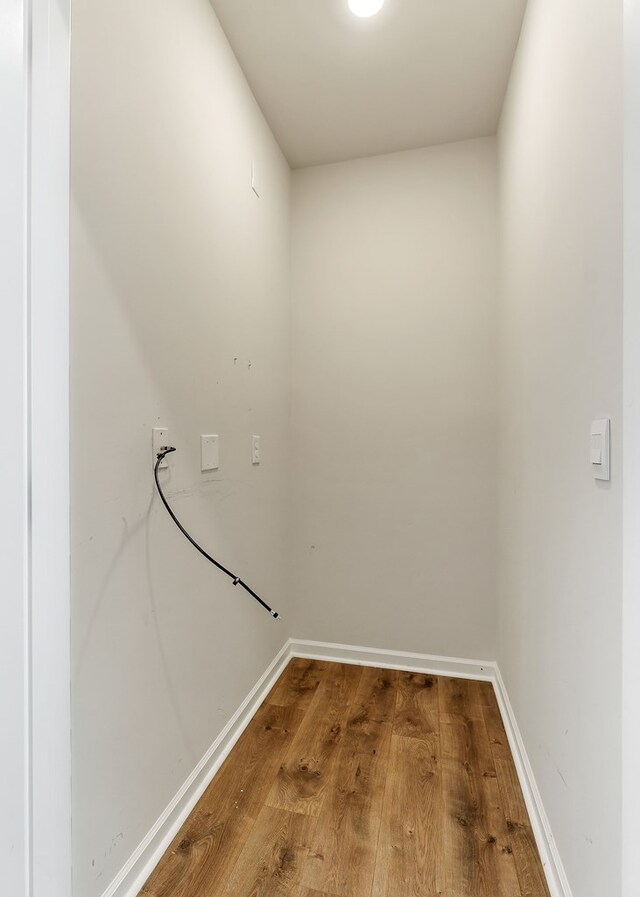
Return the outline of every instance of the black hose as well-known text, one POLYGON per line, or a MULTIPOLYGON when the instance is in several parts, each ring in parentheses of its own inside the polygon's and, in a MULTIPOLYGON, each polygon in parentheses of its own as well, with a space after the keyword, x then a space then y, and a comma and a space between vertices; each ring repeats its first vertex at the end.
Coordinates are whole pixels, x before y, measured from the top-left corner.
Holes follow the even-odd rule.
POLYGON ((188 541, 211 563, 233 580, 233 586, 241 585, 275 620, 280 618, 279 612, 275 611, 241 579, 208 554, 191 536, 180 522, 170 506, 164 494, 159 481, 158 470, 163 459, 169 454, 176 451, 175 447, 165 446, 158 452, 154 470, 154 477, 157 489, 165 508, 173 521, 188 541))

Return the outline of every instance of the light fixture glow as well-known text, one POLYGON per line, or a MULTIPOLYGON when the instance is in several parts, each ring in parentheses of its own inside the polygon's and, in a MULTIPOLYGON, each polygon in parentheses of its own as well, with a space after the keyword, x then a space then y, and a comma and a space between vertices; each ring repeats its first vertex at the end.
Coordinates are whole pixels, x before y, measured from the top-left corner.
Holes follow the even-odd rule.
POLYGON ((384 0, 348 0, 348 4, 349 8, 354 15, 361 17, 369 17, 378 13, 384 4, 384 0))

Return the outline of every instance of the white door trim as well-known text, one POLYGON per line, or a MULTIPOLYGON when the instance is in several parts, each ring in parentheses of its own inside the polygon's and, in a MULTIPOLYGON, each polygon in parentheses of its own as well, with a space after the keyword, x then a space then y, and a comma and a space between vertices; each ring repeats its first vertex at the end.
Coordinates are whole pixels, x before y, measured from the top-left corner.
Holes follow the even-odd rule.
POLYGON ((0 259, 2 270, 3 325, 0 346, 3 399, 3 498, 0 517, 0 538, 3 550, 2 589, 8 605, 0 634, 0 707, 5 738, 0 749, 3 772, 3 817, 0 842, 4 888, 15 897, 71 897, 70 811, 70 627, 69 538, 69 287, 69 87, 70 0, 0 0, 0 108, 11 133, 4 135, 0 152, 0 259), (5 839, 5 826, 13 830, 5 839))
POLYGON ((71 897, 71 737, 70 689, 69 380, 69 259, 70 0, 31 0, 30 30, 30 400, 31 604, 31 797, 32 897, 71 897))
POLYGON ((623 311, 623 639, 622 752, 622 897, 636 897, 640 892, 640 866, 637 855, 640 838, 640 817, 637 809, 640 801, 640 718, 638 711, 640 688, 640 259, 638 248, 640 239, 640 0, 624 0, 624 96, 624 288, 623 311))
POLYGON ((28 563, 28 540, 27 364, 27 308, 26 283, 27 261, 27 132, 26 121, 28 82, 25 61, 26 47, 24 14, 20 3, 0 0, 0 118, 4 126, 0 149, 0 259, 2 310, 2 326, 0 330, 0 375, 5 443, 2 454, 2 512, 0 516, 0 593, 3 597, 2 625, 0 629, 0 717, 4 731, 0 739, 0 762, 3 773, 0 789, 0 861, 7 893, 26 895, 30 877, 29 846, 29 792, 28 723, 29 717, 27 596, 29 588, 28 563))

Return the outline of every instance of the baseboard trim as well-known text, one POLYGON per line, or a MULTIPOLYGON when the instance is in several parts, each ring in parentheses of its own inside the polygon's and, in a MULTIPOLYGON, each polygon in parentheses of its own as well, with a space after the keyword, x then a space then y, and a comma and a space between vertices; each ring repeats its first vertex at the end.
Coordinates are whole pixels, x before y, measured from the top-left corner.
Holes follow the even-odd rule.
POLYGON ((383 649, 306 640, 292 639, 290 643, 290 652, 292 656, 392 669, 480 680, 491 681, 495 680, 495 663, 490 661, 472 660, 383 649))
POLYGON ((117 876, 103 893, 101 897, 136 897, 163 854, 263 701, 291 657, 297 657, 487 681, 492 682, 505 727, 550 892, 551 897, 572 897, 572 893, 549 823, 501 672, 496 662, 465 659, 289 638, 228 723, 117 876))
POLYGON ((572 892, 551 828, 542 799, 508 693, 499 666, 495 664, 494 688, 525 801, 545 874, 551 897, 572 897, 572 892))
POLYGON ((290 641, 287 641, 182 786, 116 877, 103 893, 101 897, 136 897, 160 859, 244 730, 255 714, 290 658, 290 641))

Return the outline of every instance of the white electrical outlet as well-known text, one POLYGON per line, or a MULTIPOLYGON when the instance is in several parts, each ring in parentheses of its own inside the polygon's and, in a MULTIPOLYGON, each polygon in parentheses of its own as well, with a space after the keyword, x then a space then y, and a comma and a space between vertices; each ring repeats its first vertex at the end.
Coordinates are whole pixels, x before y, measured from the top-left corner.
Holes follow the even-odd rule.
MULTIPOLYGON (((152 464, 155 468, 158 454, 162 448, 168 445, 168 428, 153 428, 152 433, 152 464)), ((166 456, 159 465, 159 469, 166 469, 168 465, 166 456)))
POLYGON ((253 435, 252 440, 252 464, 256 465, 260 464, 261 458, 260 436, 253 435))

